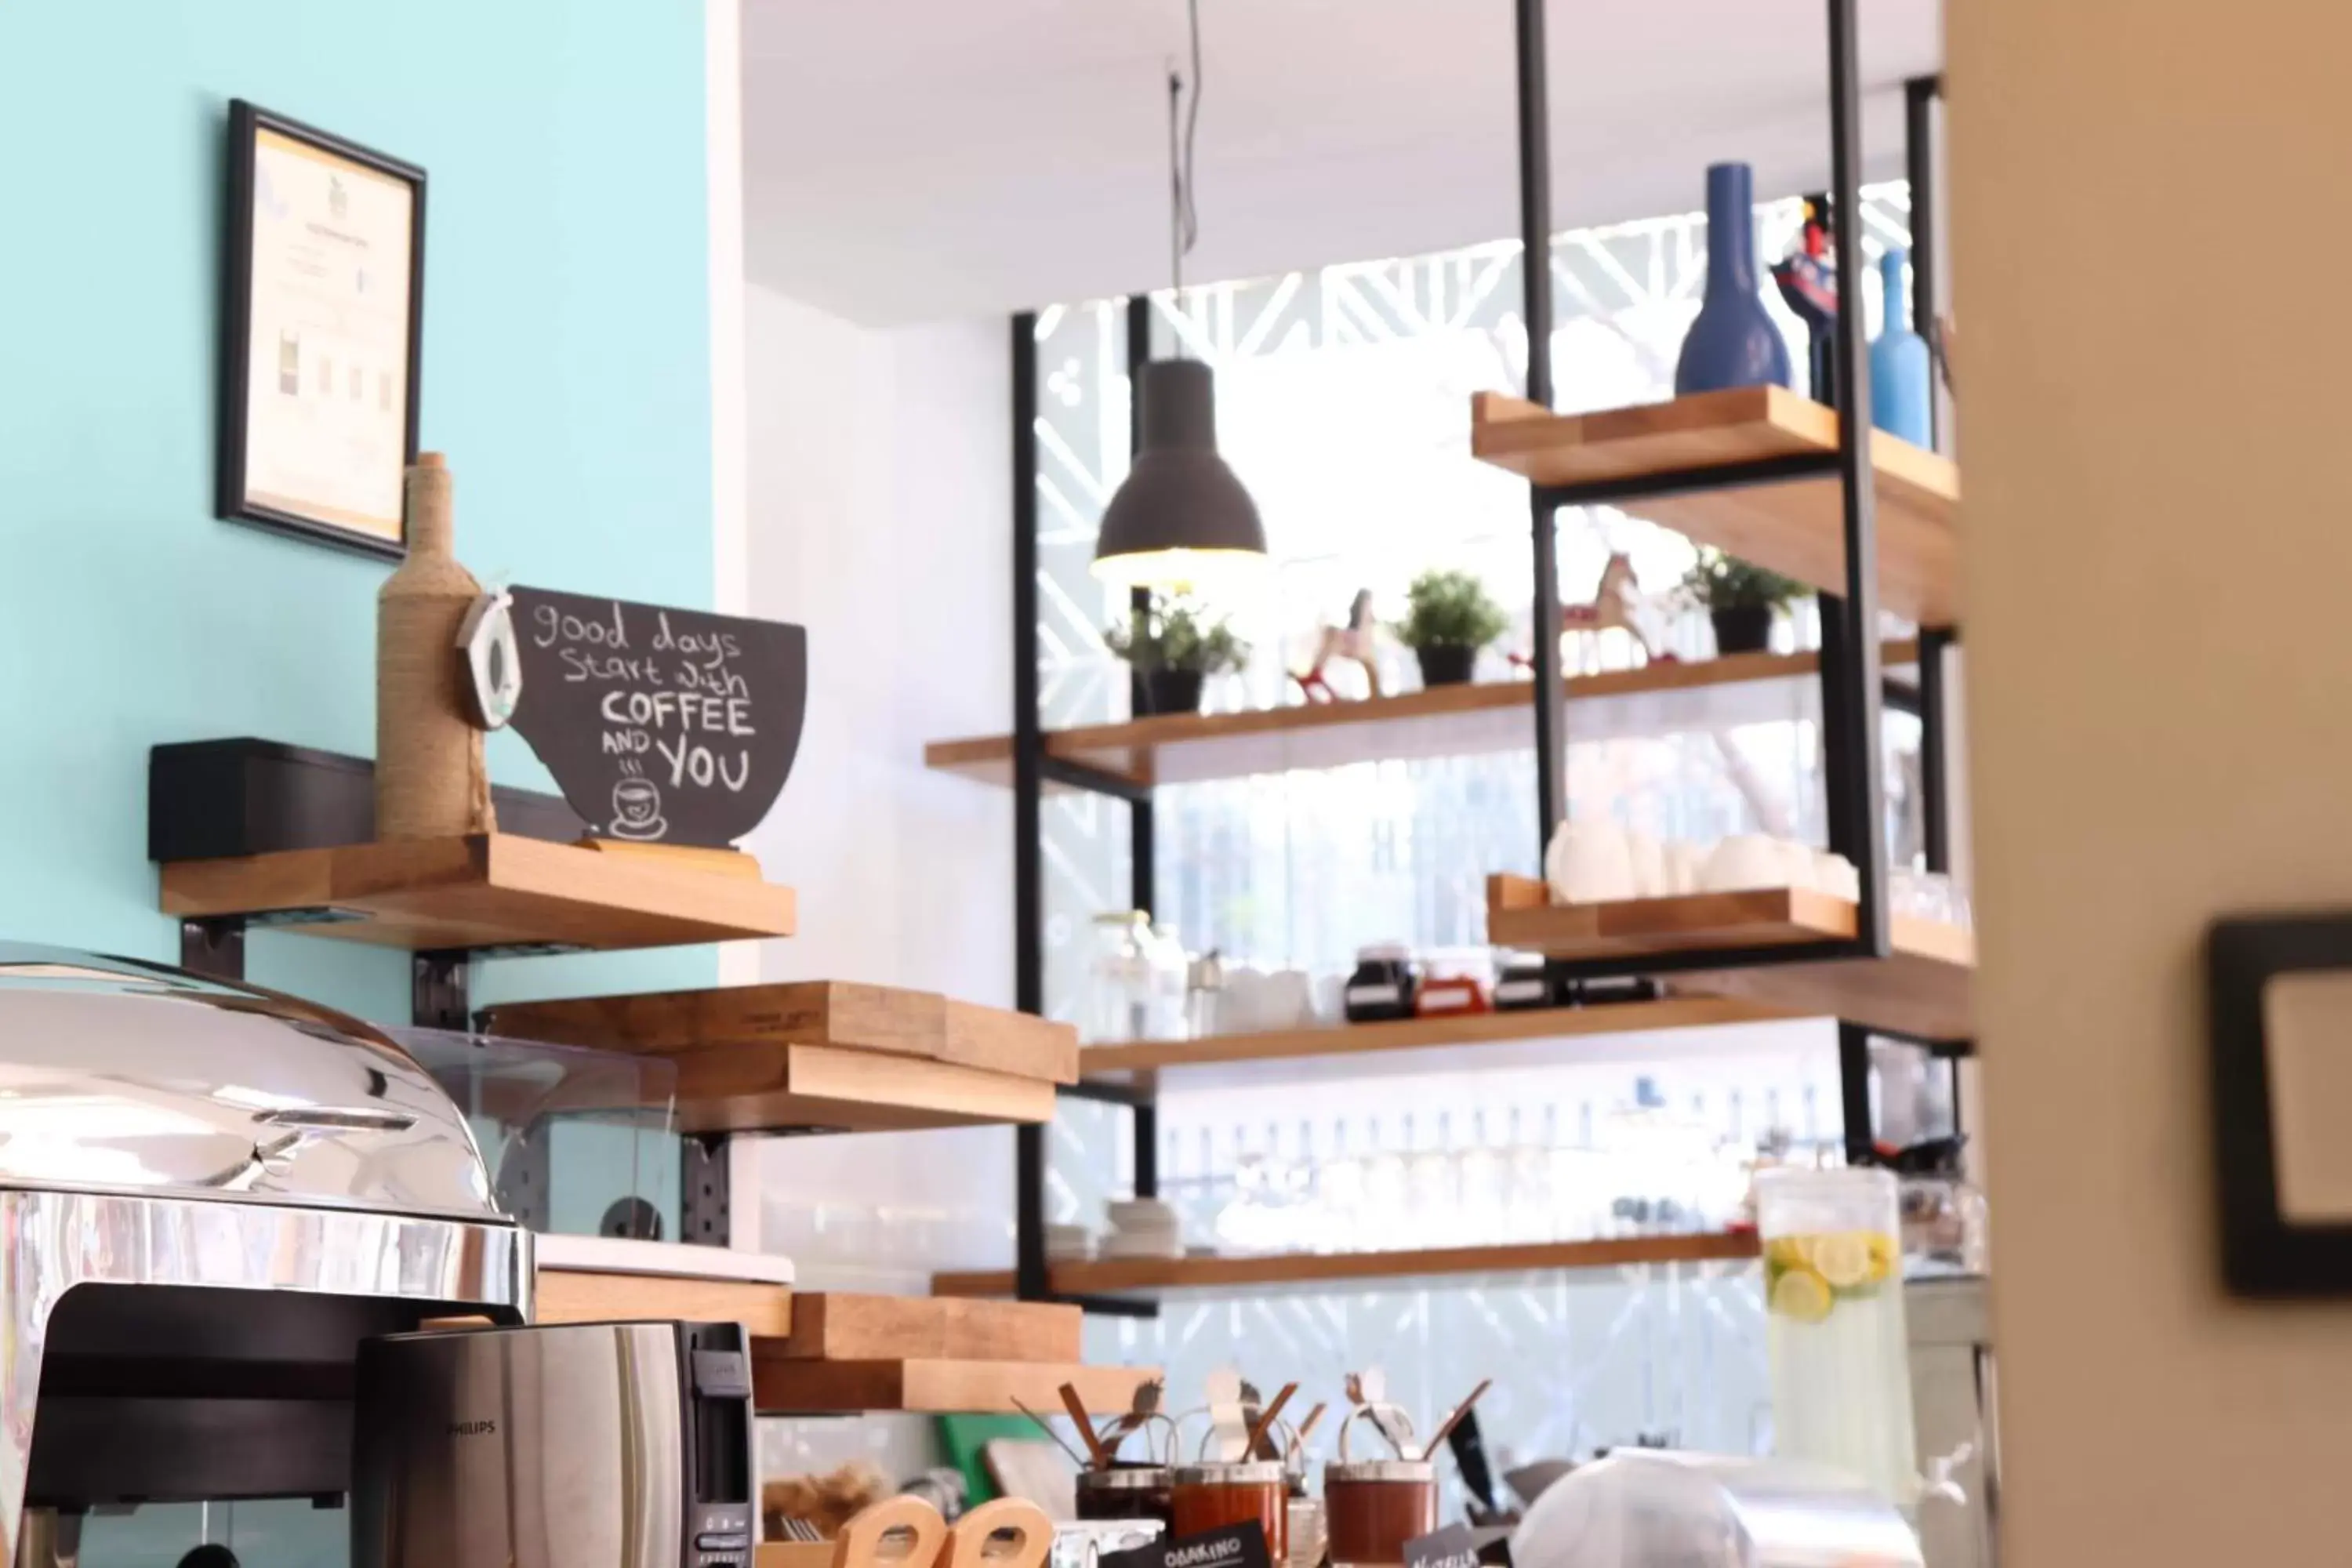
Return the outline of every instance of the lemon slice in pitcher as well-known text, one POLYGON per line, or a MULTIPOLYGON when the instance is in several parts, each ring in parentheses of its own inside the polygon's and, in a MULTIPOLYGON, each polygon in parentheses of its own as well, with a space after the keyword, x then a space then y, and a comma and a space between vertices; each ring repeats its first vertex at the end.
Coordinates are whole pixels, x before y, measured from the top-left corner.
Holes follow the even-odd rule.
POLYGON ((1834 1299, 1831 1288, 1820 1275, 1808 1268, 1797 1268, 1782 1274, 1770 1289, 1769 1306, 1771 1311, 1799 1322, 1811 1324, 1822 1322, 1832 1310, 1834 1299))
POLYGON ((1849 1231, 1825 1234, 1816 1237, 1812 1247, 1812 1266, 1823 1281, 1834 1289, 1852 1289, 1872 1280, 1874 1262, 1867 1233, 1849 1231))

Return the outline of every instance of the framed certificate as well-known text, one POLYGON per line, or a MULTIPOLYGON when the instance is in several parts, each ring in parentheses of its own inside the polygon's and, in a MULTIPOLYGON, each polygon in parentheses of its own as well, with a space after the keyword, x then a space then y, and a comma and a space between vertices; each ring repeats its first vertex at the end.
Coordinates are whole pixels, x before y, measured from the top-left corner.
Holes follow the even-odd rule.
POLYGON ((403 473, 417 454, 425 175, 420 169, 236 100, 230 106, 216 513, 388 558, 405 555, 403 473))

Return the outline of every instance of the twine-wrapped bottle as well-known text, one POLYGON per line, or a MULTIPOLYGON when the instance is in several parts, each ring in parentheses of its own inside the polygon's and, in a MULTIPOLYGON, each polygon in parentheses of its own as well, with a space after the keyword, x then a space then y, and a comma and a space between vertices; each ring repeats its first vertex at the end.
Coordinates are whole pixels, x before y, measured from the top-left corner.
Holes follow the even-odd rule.
POLYGON ((464 617, 481 588, 453 553, 452 477, 441 453, 422 453, 404 477, 410 553, 378 592, 375 830, 377 839, 425 838, 488 833, 495 826, 481 732, 466 715, 457 638, 464 617))

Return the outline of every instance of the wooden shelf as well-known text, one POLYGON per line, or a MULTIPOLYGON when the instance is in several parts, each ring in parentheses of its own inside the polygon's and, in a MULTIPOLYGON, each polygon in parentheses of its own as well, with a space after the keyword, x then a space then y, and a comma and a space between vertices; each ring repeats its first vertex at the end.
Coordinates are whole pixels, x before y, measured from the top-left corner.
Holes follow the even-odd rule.
POLYGON ((1087 1079, 1128 1080, 1144 1078, 1165 1086, 1172 1077, 1253 1064, 1324 1059, 1349 1065, 1400 1055, 1470 1050, 1518 1042, 1709 1027, 1728 1024, 1779 1020, 1800 1016, 1762 1004, 1730 997, 1693 996, 1347 1025, 1307 1029, 1221 1036, 1185 1041, 1154 1041, 1095 1045, 1079 1050, 1080 1072, 1087 1079))
POLYGON ((940 1414, 1018 1414, 1016 1401, 1037 1410, 1061 1410, 1058 1388, 1072 1384, 1090 1413, 1123 1414, 1131 1408, 1137 1389, 1163 1376, 1158 1368, 1011 1362, 940 1360, 811 1361, 785 1357, 778 1342, 756 1341, 753 1347, 754 1407, 762 1415, 853 1414, 890 1411, 940 1414))
POLYGON ((487 1010, 488 1032, 520 1038, 667 1057, 719 1046, 755 1047, 791 1044, 858 1048, 1066 1083, 1076 1081, 1078 1052, 1075 1028, 1022 1013, 963 1003, 933 993, 852 983, 818 980, 500 1005, 487 1010))
POLYGON ((1045 1303, 812 1291, 794 1298, 790 1337, 782 1346, 769 1346, 769 1354, 797 1361, 866 1362, 883 1360, 977 1361, 1068 1364, 1083 1360, 1083 1312, 1077 1306, 1045 1303))
POLYGON ((178 918, 247 916, 316 935, 420 951, 550 947, 610 950, 789 936, 796 924, 792 889, 659 857, 617 854, 509 835, 381 842, 164 864, 161 869, 161 909, 178 918))
MULTIPOLYGON (((1371 762, 1479 754, 1528 748, 1533 744, 1531 685, 1522 680, 1434 688, 1377 700, 1311 704, 1225 713, 1165 715, 1049 732, 1045 739, 1048 754, 1139 783, 1169 785, 1371 762)), ((1747 654, 1570 677, 1565 681, 1572 740, 1583 742, 1698 731, 1811 716, 1818 712, 1817 655, 1747 654)), ((925 751, 926 766, 1010 785, 1013 739, 1001 735, 931 743, 925 751)), ((1916 662, 1915 643, 1887 643, 1881 658, 1888 668, 1916 662)))
POLYGON ((597 1237, 543 1236, 536 1237, 534 1323, 545 1324, 642 1319, 738 1321, 757 1336, 788 1336, 793 1331, 795 1314, 790 1265, 785 1260, 714 1248, 597 1237))
POLYGON ((1013 1123, 1043 1124, 1054 1118, 1055 1083, 945 1063, 840 1047, 791 1045, 753 1048, 719 1047, 677 1054, 677 1127, 686 1133, 891 1131, 1013 1123))
MULTIPOLYGON (((1692 1235, 1633 1237, 1575 1242, 1535 1243, 1360 1253, 1190 1258, 1180 1259, 1110 1259, 1054 1265, 1049 1279, 1056 1293, 1110 1295, 1328 1288, 1350 1284, 1472 1279, 1648 1264, 1744 1260, 1758 1256, 1758 1241, 1749 1233, 1710 1233, 1692 1235)), ((1008 1270, 935 1275, 934 1293, 953 1296, 1004 1296, 1013 1292, 1013 1274, 1008 1270)))
MULTIPOLYGON (((1698 394, 1659 404, 1579 415, 1555 415, 1522 399, 1486 393, 1473 398, 1472 455, 1546 486, 1702 474, 1707 469, 1763 459, 1836 453, 1840 428, 1836 413, 1785 388, 1765 386, 1698 394)), ((1833 473, 1623 501, 1625 510, 1827 592, 1843 592, 1844 567, 1841 486, 1833 473)), ((1881 606, 1926 626, 1957 625, 1960 617, 1956 516, 1959 495, 1958 471, 1949 459, 1876 431, 1869 444, 1876 486, 1881 606)))
POLYGON ((825 981, 502 1005, 488 1010, 485 1031, 506 1037, 659 1056, 677 1068, 677 1123, 686 1133, 901 1131, 1052 1120, 1055 1084, 1076 1081, 1076 1034, 1071 1026, 920 992, 825 981))
MULTIPOLYGON (((1552 905, 1544 884, 1520 877, 1494 877, 1489 881, 1488 939, 1496 944, 1572 959, 1612 958, 1805 943, 1855 935, 1859 915, 1855 904, 1803 889, 1764 889, 1581 905, 1552 905)), ((1973 934, 1963 928, 1897 915, 1892 921, 1893 953, 1882 960, 1837 960, 1673 973, 1671 982, 1677 990, 1742 998, 1799 1014, 1831 1016, 1934 1040, 1964 1040, 1973 1037, 1971 994, 1975 952, 1973 934)))

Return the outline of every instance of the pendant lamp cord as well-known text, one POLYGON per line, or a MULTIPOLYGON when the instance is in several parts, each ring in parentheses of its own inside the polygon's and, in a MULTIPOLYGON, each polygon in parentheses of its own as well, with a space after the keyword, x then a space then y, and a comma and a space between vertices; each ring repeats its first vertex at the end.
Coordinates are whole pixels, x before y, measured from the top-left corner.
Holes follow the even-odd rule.
MULTIPOLYGON (((1171 196, 1171 275, 1180 310, 1183 280, 1183 260, 1197 242, 1199 225, 1195 195, 1194 153, 1202 77, 1199 0, 1187 0, 1191 66, 1190 102, 1184 101, 1186 80, 1171 65, 1169 74, 1169 149, 1171 196)), ((1182 355, 1181 338, 1175 351, 1182 355)))

